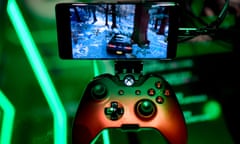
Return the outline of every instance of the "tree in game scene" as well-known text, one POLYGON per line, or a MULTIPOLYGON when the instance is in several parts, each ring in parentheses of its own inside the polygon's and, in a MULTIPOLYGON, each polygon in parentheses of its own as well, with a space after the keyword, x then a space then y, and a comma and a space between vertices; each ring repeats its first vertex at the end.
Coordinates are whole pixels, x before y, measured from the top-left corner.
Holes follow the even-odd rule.
POLYGON ((111 5, 112 13, 112 26, 111 27, 112 29, 117 27, 116 22, 116 8, 115 4, 113 4, 111 5))
POLYGON ((108 16, 109 6, 110 5, 106 4, 105 13, 105 25, 108 26, 108 16))
POLYGON ((133 30, 132 39, 134 42, 135 43, 137 43, 140 47, 145 45, 149 45, 149 41, 147 37, 147 34, 148 24, 150 16, 148 12, 150 6, 142 5, 136 5, 135 9, 134 22, 134 26, 133 30))
POLYGON ((109 26, 108 21, 108 14, 111 14, 112 16, 112 26, 111 27, 112 29, 117 27, 116 20, 116 8, 115 4, 111 4, 110 7, 110 8, 109 10, 109 6, 110 5, 106 4, 105 11, 105 25, 108 26, 109 26))
POLYGON ((81 20, 81 19, 78 12, 77 7, 72 8, 74 9, 75 17, 76 15, 76 19, 79 23, 81 20))
POLYGON ((167 25, 168 21, 168 17, 164 17, 161 22, 160 28, 159 29, 157 33, 158 34, 164 34, 165 33, 165 29, 167 25))
POLYGON ((159 21, 161 21, 160 24, 160 26, 158 30, 157 34, 159 34, 163 35, 165 31, 165 29, 168 23, 169 19, 168 15, 167 17, 168 9, 166 8, 161 9, 159 8, 157 12, 158 18, 157 16, 155 23, 155 27, 154 27, 157 31, 157 27, 159 23, 159 21))
POLYGON ((96 6, 91 6, 90 9, 91 13, 92 11, 93 18, 93 22, 94 24, 97 20, 96 15, 96 6))

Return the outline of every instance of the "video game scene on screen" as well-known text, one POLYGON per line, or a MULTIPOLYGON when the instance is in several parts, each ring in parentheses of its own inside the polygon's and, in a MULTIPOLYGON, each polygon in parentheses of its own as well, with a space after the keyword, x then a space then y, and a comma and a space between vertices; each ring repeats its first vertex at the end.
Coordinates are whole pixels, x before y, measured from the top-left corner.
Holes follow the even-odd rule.
POLYGON ((100 57, 109 58, 166 58, 167 51, 168 23, 168 10, 166 7, 157 5, 145 6, 141 5, 127 4, 118 5, 112 4, 104 4, 100 5, 78 6, 70 8, 72 43, 72 49, 73 58, 102 58, 100 57))

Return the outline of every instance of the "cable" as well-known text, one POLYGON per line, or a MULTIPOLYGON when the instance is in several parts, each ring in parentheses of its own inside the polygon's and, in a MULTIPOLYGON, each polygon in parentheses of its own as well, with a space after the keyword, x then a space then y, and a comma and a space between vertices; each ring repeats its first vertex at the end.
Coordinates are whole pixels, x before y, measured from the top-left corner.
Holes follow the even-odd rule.
POLYGON ((227 14, 227 10, 229 7, 229 0, 225 0, 225 3, 219 15, 216 20, 207 26, 209 28, 215 27, 218 28, 221 23, 222 23, 225 18, 227 14))
MULTIPOLYGON (((196 28, 179 28, 178 30, 178 34, 179 40, 178 38, 178 43, 183 42, 189 40, 194 37, 198 35, 203 35, 205 34, 210 35, 214 34, 219 27, 220 24, 222 23, 226 16, 228 11, 229 5, 229 0, 225 0, 225 3, 223 7, 216 20, 209 24, 207 24, 201 19, 197 17, 193 14, 189 8, 186 8, 188 14, 192 17, 198 20, 201 24, 205 25, 204 27, 196 28)), ((182 1, 182 5, 186 5, 185 1, 182 1)))

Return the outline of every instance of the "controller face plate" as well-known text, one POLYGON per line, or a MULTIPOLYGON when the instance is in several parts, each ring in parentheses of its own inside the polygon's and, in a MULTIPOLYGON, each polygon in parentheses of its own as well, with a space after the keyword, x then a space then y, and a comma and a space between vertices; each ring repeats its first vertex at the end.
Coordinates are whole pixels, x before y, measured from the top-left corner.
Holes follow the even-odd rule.
POLYGON ((119 80, 117 76, 114 76, 107 74, 95 78, 87 87, 80 103, 73 125, 73 144, 89 144, 103 129, 110 128, 123 128, 126 126, 136 126, 140 128, 154 128, 164 136, 169 143, 180 144, 187 144, 187 131, 182 111, 178 103, 174 92, 170 86, 162 77, 150 74, 141 77, 130 86, 125 85, 123 80, 119 80))

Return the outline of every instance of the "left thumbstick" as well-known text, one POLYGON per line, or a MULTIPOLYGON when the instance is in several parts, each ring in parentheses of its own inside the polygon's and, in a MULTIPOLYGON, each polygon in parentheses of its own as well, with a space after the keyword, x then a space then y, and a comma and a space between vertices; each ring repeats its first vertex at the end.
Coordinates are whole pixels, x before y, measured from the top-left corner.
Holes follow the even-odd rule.
POLYGON ((91 90, 91 93, 93 97, 94 98, 98 100, 103 99, 107 94, 107 89, 105 85, 103 84, 97 84, 93 86, 91 90))

